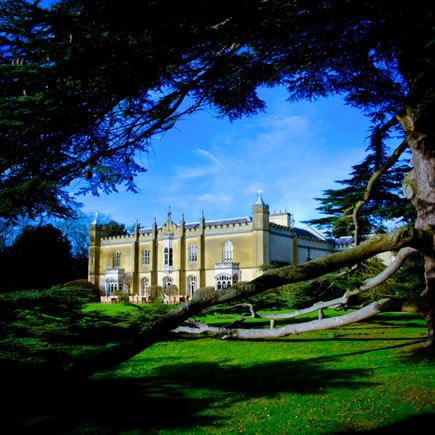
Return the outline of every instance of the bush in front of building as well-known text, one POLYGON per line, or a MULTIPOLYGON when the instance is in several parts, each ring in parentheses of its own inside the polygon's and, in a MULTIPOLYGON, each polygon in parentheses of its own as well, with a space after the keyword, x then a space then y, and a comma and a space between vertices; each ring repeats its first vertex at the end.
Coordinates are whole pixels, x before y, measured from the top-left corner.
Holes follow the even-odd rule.
POLYGON ((100 299, 100 292, 97 286, 85 279, 78 279, 71 281, 67 282, 63 285, 65 289, 66 288, 70 288, 73 292, 75 291, 79 296, 90 299, 87 302, 98 302, 100 299))

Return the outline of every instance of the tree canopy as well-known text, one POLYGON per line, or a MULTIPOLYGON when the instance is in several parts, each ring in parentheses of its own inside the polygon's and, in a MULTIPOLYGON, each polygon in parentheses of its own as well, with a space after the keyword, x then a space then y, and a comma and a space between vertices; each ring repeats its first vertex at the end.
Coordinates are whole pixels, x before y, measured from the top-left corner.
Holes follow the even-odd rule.
POLYGON ((74 265, 70 242, 60 230, 50 225, 41 225, 37 226, 25 226, 12 245, 1 250, 0 254, 2 265, 2 284, 1 291, 6 291, 28 289, 44 289, 56 284, 61 284, 75 278, 74 265))
POLYGON ((172 127, 177 119, 205 105, 213 105, 220 114, 234 119, 264 109, 264 102, 259 99, 256 90, 259 86, 287 85, 291 99, 313 99, 338 93, 344 94, 347 103, 364 110, 377 127, 408 106, 422 114, 429 114, 433 105, 433 53, 432 6, 396 2, 331 0, 326 2, 273 0, 241 2, 161 1, 143 1, 138 15, 135 2, 69 0, 57 2, 46 9, 36 2, 2 0, 0 4, 0 25, 3 30, 0 38, 1 127, 2 147, 0 189, 0 217, 13 218, 20 214, 50 213, 66 214, 74 200, 65 189, 73 179, 85 180, 81 192, 113 191, 121 183, 134 190, 134 176, 145 169, 135 161, 137 153, 147 151, 148 141, 153 135, 172 127))
MULTIPOLYGON (((417 249, 424 254, 426 287, 417 308, 425 317, 429 326, 429 343, 433 344, 435 308, 435 258, 433 250, 433 230, 435 226, 434 89, 434 6, 430 3, 416 5, 407 1, 351 0, 258 0, 250 1, 150 0, 141 2, 141 14, 137 13, 137 2, 70 0, 56 3, 47 9, 23 0, 12 2, 2 0, 0 4, 0 34, 2 141, 0 192, 0 217, 14 219, 18 214, 48 213, 67 214, 72 199, 65 189, 73 179, 82 178, 87 183, 82 191, 114 190, 121 183, 134 190, 134 175, 143 169, 135 160, 139 152, 146 152, 148 141, 153 135, 172 127, 178 118, 206 106, 213 106, 219 115, 235 119, 264 109, 265 103, 258 97, 257 89, 262 86, 286 85, 291 100, 313 99, 341 93, 347 103, 363 111, 371 119, 372 137, 377 143, 377 158, 384 150, 386 134, 398 124, 405 145, 411 150, 413 168, 404 181, 404 192, 417 211, 416 228, 373 239, 345 253, 339 253, 301 265, 269 271, 252 283, 244 283, 222 291, 201 291, 186 305, 165 316, 124 346, 113 350, 114 358, 96 360, 100 365, 130 355, 192 315, 211 305, 257 294, 267 289, 319 276, 387 250, 408 248, 397 264, 417 249)), ((355 316, 372 315, 395 301, 382 299, 355 316)), ((361 203, 366 204, 375 179, 371 178, 361 203)), ((347 304, 348 294, 331 303, 347 304)), ((384 165, 372 176, 381 176, 384 165)))
MULTIPOLYGON (((385 148, 377 151, 372 149, 363 161, 353 166, 349 179, 335 181, 344 187, 336 189, 328 189, 323 192, 323 196, 316 199, 321 203, 317 209, 325 216, 307 221, 311 225, 316 226, 326 231, 328 235, 335 237, 342 237, 352 235, 354 230, 353 213, 355 205, 363 196, 371 176, 387 160, 385 148)), ((360 217, 361 234, 366 237, 373 233, 386 232, 388 223, 408 224, 415 220, 415 210, 410 202, 403 196, 402 187, 404 177, 412 169, 407 161, 399 161, 388 172, 383 174, 375 186, 368 202, 364 207, 360 217)))

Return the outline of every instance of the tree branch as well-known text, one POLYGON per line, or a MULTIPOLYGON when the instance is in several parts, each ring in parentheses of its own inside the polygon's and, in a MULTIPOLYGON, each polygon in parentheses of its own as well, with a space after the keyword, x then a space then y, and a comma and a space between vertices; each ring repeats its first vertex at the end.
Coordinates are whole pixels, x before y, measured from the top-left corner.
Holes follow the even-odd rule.
POLYGON ((349 250, 339 252, 298 265, 269 270, 259 277, 249 283, 239 283, 227 289, 217 290, 210 288, 199 289, 189 302, 172 310, 154 321, 153 323, 131 338, 103 352, 92 355, 87 359, 78 361, 67 366, 65 370, 72 375, 85 375, 111 367, 130 358, 152 344, 158 341, 163 336, 191 317, 198 314, 204 309, 219 304, 225 303, 255 295, 272 288, 276 288, 286 284, 315 278, 366 259, 385 251, 394 250, 409 246, 418 249, 423 252, 433 252, 433 235, 432 231, 405 227, 390 233, 378 235, 349 250))
POLYGON ((222 336, 223 339, 229 338, 252 339, 277 338, 308 332, 329 329, 346 325, 370 318, 383 311, 387 311, 391 305, 391 300, 387 298, 374 302, 360 309, 350 313, 335 317, 296 324, 291 324, 275 329, 235 329, 215 327, 196 322, 193 326, 179 326, 172 332, 179 333, 190 333, 201 334, 205 333, 217 336, 222 336))
POLYGON ((354 240, 355 246, 359 244, 360 238, 359 216, 361 208, 363 207, 370 198, 372 192, 375 184, 382 174, 384 174, 390 167, 396 163, 398 159, 407 147, 408 145, 405 139, 395 150, 386 162, 380 168, 376 170, 370 178, 368 183, 362 200, 358 201, 355 206, 352 216, 355 228, 354 236, 354 240))
POLYGON ((321 301, 314 304, 312 306, 289 313, 275 314, 263 314, 255 313, 255 317, 267 319, 288 319, 298 317, 321 309, 330 308, 335 308, 347 305, 351 298, 363 292, 373 288, 383 283, 395 273, 402 265, 409 255, 419 252, 414 248, 407 247, 400 250, 395 259, 394 262, 389 265, 380 273, 374 277, 368 279, 357 289, 346 293, 342 296, 328 301, 321 301))

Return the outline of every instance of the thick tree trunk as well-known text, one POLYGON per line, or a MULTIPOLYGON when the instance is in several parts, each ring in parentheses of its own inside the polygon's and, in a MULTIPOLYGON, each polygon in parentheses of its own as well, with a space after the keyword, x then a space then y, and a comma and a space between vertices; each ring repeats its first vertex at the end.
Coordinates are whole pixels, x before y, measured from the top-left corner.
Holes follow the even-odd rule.
MULTIPOLYGON (((434 230, 435 225, 435 139, 434 120, 425 118, 425 109, 415 110, 408 109, 407 113, 400 118, 407 140, 412 152, 412 162, 413 170, 407 175, 404 185, 404 192, 407 198, 411 200, 417 212, 416 228, 434 230)), ((434 251, 426 253, 424 258, 425 266, 425 288, 422 294, 424 298, 423 313, 428 325, 428 347, 434 348, 435 296, 435 258, 434 251)))

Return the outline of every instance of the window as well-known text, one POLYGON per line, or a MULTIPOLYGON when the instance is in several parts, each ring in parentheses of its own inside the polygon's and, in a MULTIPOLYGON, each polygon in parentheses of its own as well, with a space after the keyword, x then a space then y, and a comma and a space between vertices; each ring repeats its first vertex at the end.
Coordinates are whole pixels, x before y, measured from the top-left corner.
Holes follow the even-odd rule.
POLYGON ((165 277, 163 280, 163 288, 166 289, 173 284, 173 281, 171 277, 165 277))
POLYGON ((120 268, 121 253, 118 251, 117 250, 114 254, 113 259, 113 267, 116 268, 120 268))
POLYGON ((118 291, 119 287, 119 284, 117 280, 113 278, 110 278, 106 280, 106 295, 109 296, 118 291))
POLYGON ((215 288, 219 290, 220 289, 224 289, 231 286, 232 285, 231 276, 226 274, 220 274, 222 275, 218 275, 215 279, 215 288))
POLYGON ((197 261, 197 246, 195 245, 190 245, 189 248, 188 253, 189 263, 196 263, 197 261))
POLYGON ((197 280, 196 276, 189 276, 188 279, 188 287, 190 296, 192 297, 197 288, 197 280))
POLYGON ((228 241, 224 244, 223 251, 223 258, 224 262, 232 262, 233 258, 233 246, 232 242, 228 241))
POLYGON ((144 249, 142 252, 142 265, 144 266, 148 266, 150 263, 150 253, 149 249, 144 249))
POLYGON ((150 289, 149 282, 148 278, 143 278, 142 281, 142 296, 149 297, 150 295, 150 289))
POLYGON ((173 251, 172 247, 165 247, 164 250, 164 265, 167 266, 172 266, 173 264, 173 251))

